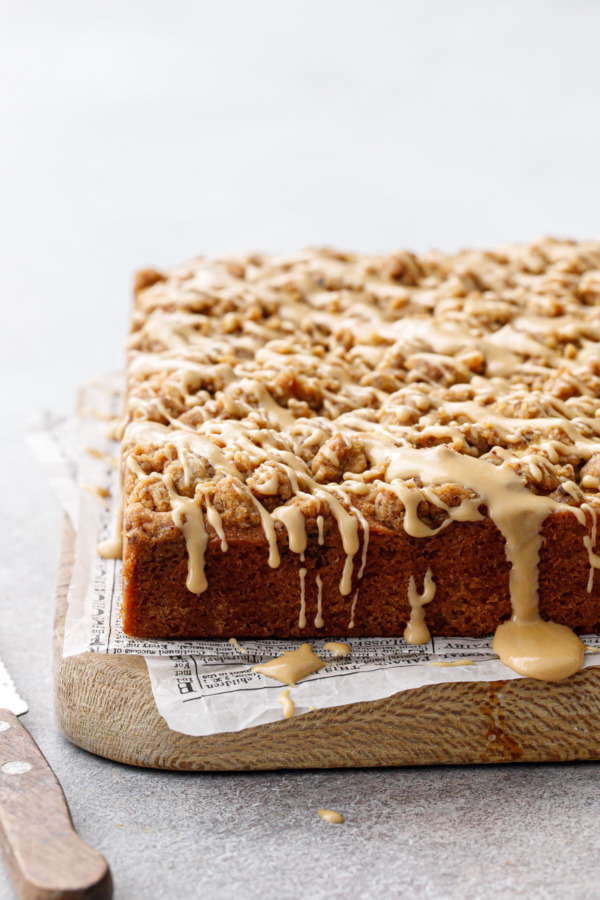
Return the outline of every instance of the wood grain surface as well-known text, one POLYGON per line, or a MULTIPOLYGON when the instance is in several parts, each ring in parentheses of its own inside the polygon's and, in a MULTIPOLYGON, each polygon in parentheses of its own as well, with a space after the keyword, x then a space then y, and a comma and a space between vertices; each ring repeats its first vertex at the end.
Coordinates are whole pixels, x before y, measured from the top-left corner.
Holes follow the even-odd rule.
POLYGON ((72 742, 93 753, 136 766, 188 770, 240 770, 290 768, 317 768, 581 760, 600 759, 600 667, 589 668, 560 683, 546 683, 528 679, 491 682, 434 685, 402 692, 385 699, 314 711, 298 717, 237 732, 198 737, 171 731, 156 709, 144 658, 85 653, 64 659, 62 655, 67 592, 73 563, 74 531, 65 518, 57 583, 53 671, 55 714, 60 728, 72 742))
POLYGON ((30 900, 107 900, 112 897, 112 879, 106 861, 100 853, 86 844, 75 832, 63 791, 47 761, 26 729, 9 710, 0 708, 0 848, 19 898, 30 900))

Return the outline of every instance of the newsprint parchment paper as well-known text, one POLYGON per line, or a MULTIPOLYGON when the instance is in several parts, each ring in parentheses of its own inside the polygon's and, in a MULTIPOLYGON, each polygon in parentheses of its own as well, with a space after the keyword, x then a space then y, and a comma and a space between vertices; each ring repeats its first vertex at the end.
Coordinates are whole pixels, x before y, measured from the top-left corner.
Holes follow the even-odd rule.
MULTIPOLYGON (((194 736, 236 731, 282 719, 282 707, 277 700, 285 685, 251 671, 251 667, 297 647, 303 642, 275 640, 242 641, 244 654, 226 640, 165 641, 132 639, 123 634, 120 619, 121 593, 121 560, 101 560, 96 551, 98 542, 114 535, 118 482, 117 466, 118 444, 107 436, 109 420, 121 412, 122 377, 109 376, 91 384, 81 393, 77 418, 63 419, 48 413, 30 436, 30 444, 47 469, 53 486, 77 531, 75 562, 68 601, 64 657, 84 652, 143 655, 146 661, 157 708, 171 729, 194 736)), ((336 660, 324 648, 325 640, 310 639, 311 645, 327 666, 290 690, 296 715, 307 714, 311 706, 322 708, 384 698, 400 691, 435 683, 499 680, 521 677, 498 661, 491 648, 491 639, 433 638, 426 646, 409 646, 402 638, 346 638, 352 649, 350 656, 336 660), (453 667, 436 667, 433 662, 466 662, 453 667)), ((597 664, 600 650, 600 635, 590 635, 582 639, 590 649, 584 665, 597 664)))

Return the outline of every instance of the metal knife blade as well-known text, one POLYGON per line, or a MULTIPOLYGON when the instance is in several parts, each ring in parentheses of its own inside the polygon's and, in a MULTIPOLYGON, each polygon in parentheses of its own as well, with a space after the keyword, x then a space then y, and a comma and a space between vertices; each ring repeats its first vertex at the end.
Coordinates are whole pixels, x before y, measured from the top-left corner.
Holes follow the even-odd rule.
POLYGON ((85 843, 75 832, 64 793, 49 764, 30 734, 16 717, 28 711, 27 703, 20 697, 10 676, 0 659, 0 848, 18 896, 30 900, 57 900, 75 897, 88 900, 109 900, 112 896, 112 880, 110 870, 103 856, 85 843))
POLYGON ((14 715, 19 716, 28 711, 28 705, 19 695, 13 682, 1 658, 0 659, 0 708, 5 708, 10 710, 14 715))

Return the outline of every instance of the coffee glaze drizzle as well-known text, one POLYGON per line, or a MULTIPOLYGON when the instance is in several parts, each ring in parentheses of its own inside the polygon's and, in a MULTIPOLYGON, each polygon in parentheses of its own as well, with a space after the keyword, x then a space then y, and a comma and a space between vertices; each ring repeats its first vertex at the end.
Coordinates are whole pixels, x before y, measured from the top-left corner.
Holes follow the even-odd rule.
POLYGON ((467 659, 463 659, 461 660, 455 660, 451 661, 445 660, 436 660, 430 661, 429 665, 435 667, 443 668, 454 667, 467 666, 471 666, 475 665, 474 661, 467 659))
MULTIPOLYGON (((204 567, 208 522, 227 553, 226 528, 239 508, 265 532, 269 567, 280 566, 283 541, 299 561, 300 596, 298 626, 305 627, 309 542, 323 546, 335 528, 345 554, 338 589, 349 601, 349 628, 360 605, 360 581, 368 570, 369 519, 426 540, 455 522, 477 522, 489 516, 503 536, 510 573, 511 620, 498 629, 494 646, 504 662, 520 672, 541 678, 561 678, 580 667, 580 642, 568 628, 541 621, 538 611, 538 566, 543 522, 555 512, 568 510, 587 531, 583 541, 590 562, 589 592, 600 561, 596 548, 600 477, 600 316, 600 244, 544 243, 444 258, 440 254, 369 257, 314 251, 287 257, 251 257, 191 263, 139 294, 130 344, 127 415, 121 458, 128 504, 169 512, 186 540, 189 561, 187 587, 195 594, 207 589, 204 567)), ((429 572, 421 595, 412 579, 406 587, 413 612, 406 633, 427 631, 423 607, 444 574, 429 572)), ((326 620, 325 584, 317 572, 318 607, 315 627, 326 620)))
POLYGON ((404 638, 407 643, 418 645, 426 644, 430 640, 431 636, 425 621, 425 615, 424 606, 435 597, 435 583, 432 576, 432 572, 429 568, 425 576, 422 594, 417 591, 414 577, 411 575, 409 581, 408 596, 411 612, 409 621, 404 632, 404 638))
POLYGON ((289 651, 266 663, 257 665, 252 667, 252 672, 266 676, 294 688, 297 682, 322 669, 326 665, 315 653, 310 644, 304 643, 297 650, 289 651))
POLYGON ((319 817, 324 821, 331 824, 341 824, 345 822, 343 815, 336 811, 327 809, 319 809, 318 812, 319 817))
POLYGON ((347 657, 351 652, 351 645, 347 643, 343 642, 332 641, 325 643, 324 648, 327 651, 336 658, 340 658, 347 657))
POLYGON ((283 715, 286 720, 294 716, 295 708, 294 701, 290 697, 289 688, 286 688, 277 698, 278 702, 283 706, 283 715))

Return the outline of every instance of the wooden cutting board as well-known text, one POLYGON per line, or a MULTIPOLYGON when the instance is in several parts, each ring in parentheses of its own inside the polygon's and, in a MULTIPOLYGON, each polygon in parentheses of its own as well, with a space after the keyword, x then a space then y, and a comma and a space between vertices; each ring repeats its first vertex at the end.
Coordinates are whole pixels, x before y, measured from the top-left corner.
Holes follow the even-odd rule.
POLYGON ((114 656, 86 653, 65 659, 62 655, 67 594, 74 558, 74 530, 65 517, 57 582, 53 651, 53 675, 55 714, 59 727, 74 744, 99 755, 132 765, 179 770, 241 770, 287 768, 317 768, 581 760, 600 759, 600 667, 588 668, 562 683, 545 683, 529 679, 479 683, 453 683, 423 687, 399 693, 385 699, 320 710, 293 718, 232 733, 195 737, 171 731, 156 709, 144 658, 135 656, 114 656))

